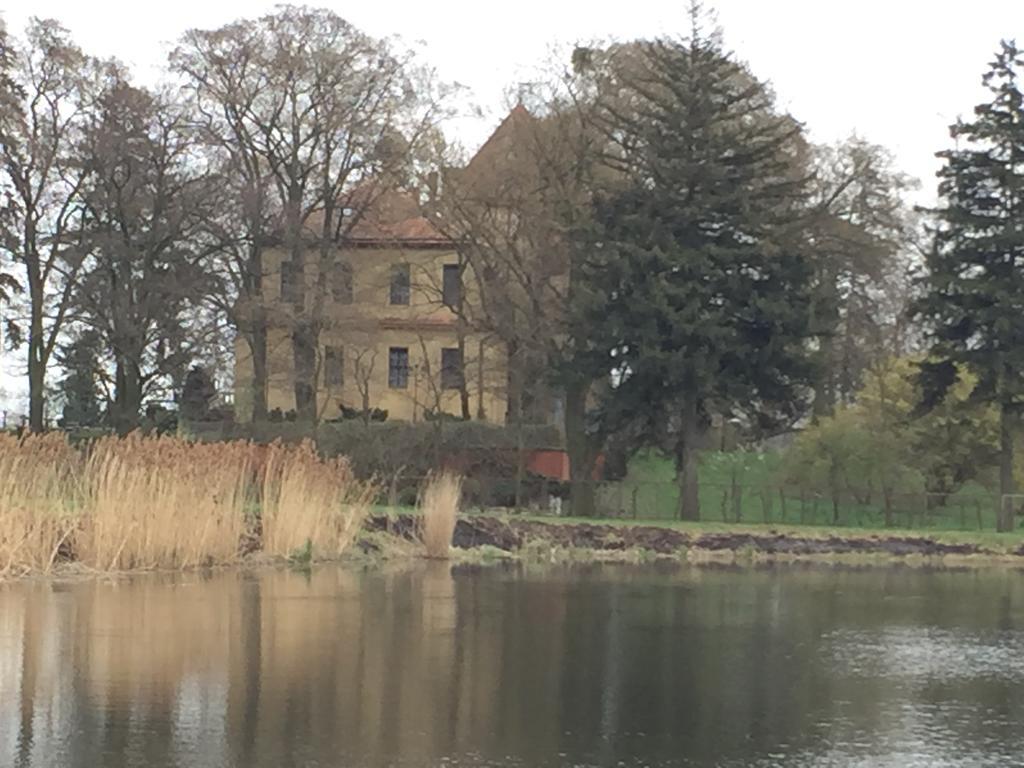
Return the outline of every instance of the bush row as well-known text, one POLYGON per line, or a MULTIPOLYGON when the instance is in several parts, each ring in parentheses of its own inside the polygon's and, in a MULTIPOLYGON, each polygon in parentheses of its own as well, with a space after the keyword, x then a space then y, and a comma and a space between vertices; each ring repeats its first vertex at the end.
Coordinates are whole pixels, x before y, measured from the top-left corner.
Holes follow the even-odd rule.
POLYGON ((243 439, 266 444, 278 440, 288 443, 311 439, 324 457, 347 456, 357 476, 367 478, 373 476, 388 478, 398 475, 421 478, 438 468, 451 467, 470 477, 509 478, 516 474, 517 446, 530 450, 562 447, 562 441, 557 427, 543 425, 525 425, 519 428, 480 422, 445 422, 439 421, 416 423, 392 421, 381 422, 344 421, 322 424, 315 428, 294 422, 250 424, 192 424, 183 428, 188 436, 204 441, 243 439))

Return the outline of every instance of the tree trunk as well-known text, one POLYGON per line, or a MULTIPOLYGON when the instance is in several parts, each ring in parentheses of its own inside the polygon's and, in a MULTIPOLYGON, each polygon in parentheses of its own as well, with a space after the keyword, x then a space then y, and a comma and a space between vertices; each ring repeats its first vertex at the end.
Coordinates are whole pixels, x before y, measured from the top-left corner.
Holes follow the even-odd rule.
POLYGON ((471 406, 468 385, 468 378, 466 374, 466 347, 464 334, 460 332, 458 337, 459 359, 461 368, 460 372, 459 391, 461 411, 461 415, 464 420, 470 420, 472 416, 471 406))
POLYGON ((294 378, 294 392, 297 421, 315 425, 317 418, 316 385, 317 353, 317 335, 313 323, 303 320, 297 322, 292 334, 294 378))
POLYGON ((255 326, 246 339, 251 351, 253 368, 252 383, 252 423, 266 422, 268 414, 268 393, 269 373, 267 331, 266 325, 262 316, 256 318, 255 326))
POLYGON ((833 365, 834 361, 834 342, 831 336, 824 336, 820 338, 821 349, 819 353, 819 367, 812 405, 812 415, 815 421, 830 416, 834 412, 836 400, 833 365))
POLYGON ((833 510, 832 521, 832 525, 838 525, 840 520, 840 501, 839 478, 839 469, 835 459, 833 458, 830 464, 829 473, 829 486, 833 510))
POLYGON ((586 410, 590 384, 584 381, 574 381, 567 386, 564 413, 564 428, 570 475, 570 514, 574 517, 591 517, 595 515, 595 486, 593 478, 594 468, 599 448, 599 441, 586 432, 586 410))
MULTIPOLYGON (((459 352, 460 371, 459 390, 461 417, 465 420, 470 420, 472 416, 470 396, 468 386, 466 344, 466 332, 464 318, 464 307, 462 299, 463 290, 460 290, 456 322, 457 338, 457 345, 459 352)), ((483 362, 481 357, 479 364, 482 369, 483 362)), ((462 259, 460 254, 460 268, 462 259)))
POLYGON ((523 503, 522 497, 526 458, 525 456, 522 421, 523 416, 521 407, 516 420, 516 462, 514 484, 514 507, 516 512, 522 511, 523 503))
POLYGON ((37 268, 30 264, 28 271, 30 302, 30 322, 28 352, 29 394, 29 427, 32 432, 40 432, 44 431, 45 381, 46 361, 43 319, 44 300, 42 279, 37 268))
POLYGON ((1014 500, 1012 496, 1015 492, 1013 472, 1014 456, 1014 437, 1015 415, 1007 404, 1003 403, 1000 407, 1000 503, 997 518, 997 531, 1006 532, 1014 530, 1014 500))
POLYGON ((812 308, 812 329, 816 334, 819 344, 818 363, 812 408, 812 416, 815 421, 832 414, 836 405, 835 336, 840 321, 836 283, 837 278, 833 270, 826 266, 819 271, 817 277, 819 283, 817 299, 812 308))
POLYGON ((682 408, 680 434, 677 444, 676 460, 677 480, 679 488, 679 516, 681 520, 700 521, 698 475, 698 446, 699 432, 696 398, 687 398, 682 408))
POLYGON ((44 421, 44 377, 45 365, 36 359, 34 344, 30 344, 29 371, 29 427, 32 432, 42 432, 45 426, 44 421))
POLYGON ((731 495, 733 510, 733 522, 740 523, 742 519, 742 499, 743 491, 739 481, 738 467, 734 463, 731 474, 731 495))
POLYGON ((518 342, 510 341, 507 345, 507 403, 506 422, 515 423, 522 411, 522 373, 521 368, 522 362, 518 342))
POLYGON ((371 421, 370 392, 370 386, 369 375, 364 383, 360 385, 361 404, 362 417, 365 427, 369 428, 371 421))
POLYGON ((264 291, 264 265, 261 241, 262 222, 258 213, 263 208, 262 190, 258 190, 254 211, 258 212, 248 220, 248 230, 252 235, 246 262, 246 270, 242 273, 241 298, 244 309, 234 318, 250 350, 253 367, 251 385, 251 419, 253 423, 266 422, 268 414, 269 363, 268 358, 268 323, 264 291))
MULTIPOLYGON (((314 426, 317 420, 316 367, 319 335, 315 313, 308 296, 306 253, 301 234, 303 189, 294 178, 288 190, 285 208, 286 220, 286 239, 294 284, 291 309, 294 317, 291 334, 293 365, 293 390, 295 402, 296 420, 314 426)), ((326 227, 329 211, 324 211, 326 227)), ((324 275, 318 275, 318 283, 324 275)))
POLYGON ((484 375, 485 357, 485 344, 483 340, 479 341, 479 353, 477 371, 477 419, 483 422, 486 418, 486 411, 484 399, 485 379, 484 375))
POLYGON ((142 397, 142 384, 139 368, 130 361, 117 360, 115 376, 115 390, 112 417, 113 425, 119 434, 127 434, 139 427, 139 423, 142 397))

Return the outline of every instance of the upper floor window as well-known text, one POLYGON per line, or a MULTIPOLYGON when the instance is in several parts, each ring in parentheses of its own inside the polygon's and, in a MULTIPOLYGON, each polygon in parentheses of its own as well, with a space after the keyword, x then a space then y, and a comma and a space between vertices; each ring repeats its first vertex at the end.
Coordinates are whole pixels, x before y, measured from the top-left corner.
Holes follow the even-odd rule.
POLYGON ((441 351, 441 383, 442 389, 461 389, 463 386, 463 371, 461 350, 458 348, 443 348, 441 351))
POLYGON ((324 353, 324 382, 327 387, 340 387, 344 384, 343 348, 339 346, 326 346, 324 353))
POLYGON ((408 305, 410 302, 410 269, 408 264, 401 264, 392 266, 390 288, 390 304, 395 305, 408 305))
POLYGON ((388 384, 390 388, 404 389, 408 387, 409 367, 409 355, 408 348, 391 347, 389 350, 388 384))
POLYGON ((457 264, 445 264, 443 268, 442 300, 444 305, 454 309, 460 306, 461 298, 461 267, 457 264))
POLYGON ((339 304, 351 304, 353 301, 353 271, 351 266, 347 261, 339 260, 333 265, 333 269, 330 277, 330 285, 333 301, 339 304))
POLYGON ((300 286, 300 273, 294 262, 290 261, 285 261, 281 263, 280 272, 280 296, 282 301, 290 303, 298 303, 301 297, 300 286))

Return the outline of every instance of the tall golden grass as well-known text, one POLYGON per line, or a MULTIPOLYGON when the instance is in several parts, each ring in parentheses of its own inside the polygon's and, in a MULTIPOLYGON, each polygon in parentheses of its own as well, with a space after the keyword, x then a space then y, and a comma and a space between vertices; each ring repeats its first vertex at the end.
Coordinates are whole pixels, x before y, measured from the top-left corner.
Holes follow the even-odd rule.
POLYGON ((420 496, 419 504, 421 515, 420 521, 421 536, 428 558, 448 559, 461 499, 462 477, 449 472, 439 472, 428 477, 420 496))
POLYGON ((137 568, 183 568, 234 561, 245 524, 247 489, 251 476, 252 446, 244 442, 194 443, 170 437, 144 437, 136 434, 121 438, 103 438, 92 447, 84 466, 81 529, 76 539, 76 553, 81 562, 98 570, 125 570, 137 568))
POLYGON ((261 540, 264 553, 286 556, 307 545, 319 557, 340 555, 356 536, 376 494, 374 484, 355 480, 346 459, 322 460, 310 444, 259 446, 244 442, 196 443, 170 437, 104 437, 80 451, 57 434, 21 438, 0 434, 0 576, 51 570, 59 554, 98 570, 182 568, 235 562, 243 541, 261 540))
POLYGON ((74 489, 79 467, 77 454, 60 435, 34 435, 21 439, 9 434, 0 434, 0 576, 34 571, 49 572, 61 548, 67 541, 75 525, 75 498, 74 489))
POLYGON ((266 448, 262 470, 261 517, 263 551, 272 555, 288 556, 309 546, 315 556, 333 557, 342 553, 356 537, 378 491, 373 484, 359 481, 354 477, 348 460, 342 457, 329 459, 319 457, 312 443, 306 440, 296 447, 275 443, 266 448))

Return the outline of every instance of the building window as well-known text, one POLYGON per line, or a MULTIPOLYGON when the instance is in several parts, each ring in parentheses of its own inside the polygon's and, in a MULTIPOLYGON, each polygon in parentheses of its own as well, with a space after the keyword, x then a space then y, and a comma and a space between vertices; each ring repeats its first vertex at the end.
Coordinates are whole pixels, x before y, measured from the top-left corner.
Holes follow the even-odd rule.
POLYGON ((347 305, 353 303, 353 271, 351 265, 346 261, 340 260, 335 263, 332 271, 330 284, 333 300, 339 304, 347 305))
POLYGON ((454 309, 459 307, 461 299, 461 268, 458 264, 450 265, 447 264, 443 266, 443 275, 442 298, 444 305, 454 309))
POLYGON ((282 301, 294 304, 299 302, 300 298, 299 272, 293 261, 285 261, 281 263, 280 274, 280 296, 282 301))
POLYGON ((462 357, 460 349, 456 348, 445 348, 441 350, 441 384, 443 389, 461 389, 463 386, 463 374, 462 357))
POLYGON ((326 346, 324 356, 324 381, 326 386, 331 387, 341 387, 344 382, 344 364, 343 348, 338 346, 326 346))
POLYGON ((408 387, 409 367, 409 355, 408 348, 403 348, 393 347, 389 349, 389 359, 388 382, 390 388, 399 389, 404 389, 408 387))
POLYGON ((390 289, 390 304, 395 305, 408 305, 410 302, 410 269, 408 264, 406 264, 392 266, 390 289))

